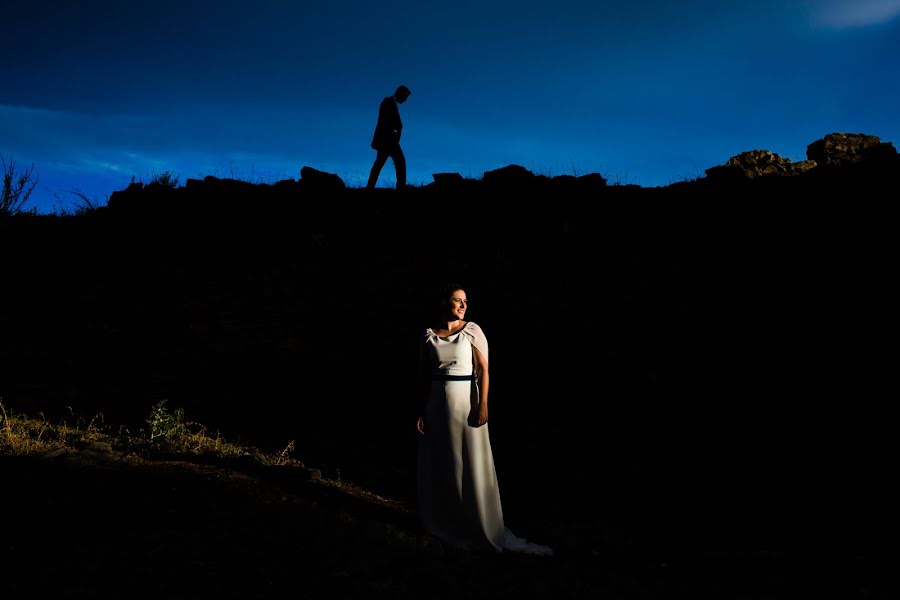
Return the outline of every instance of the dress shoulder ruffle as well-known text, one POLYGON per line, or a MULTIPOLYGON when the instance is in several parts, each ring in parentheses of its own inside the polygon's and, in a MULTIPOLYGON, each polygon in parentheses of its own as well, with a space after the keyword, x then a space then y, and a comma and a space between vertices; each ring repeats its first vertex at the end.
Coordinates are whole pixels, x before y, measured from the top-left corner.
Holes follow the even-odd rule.
POLYGON ((484 356, 485 360, 489 361, 488 348, 488 343, 485 335, 482 329, 477 323, 469 321, 460 332, 467 337, 472 345, 484 356))

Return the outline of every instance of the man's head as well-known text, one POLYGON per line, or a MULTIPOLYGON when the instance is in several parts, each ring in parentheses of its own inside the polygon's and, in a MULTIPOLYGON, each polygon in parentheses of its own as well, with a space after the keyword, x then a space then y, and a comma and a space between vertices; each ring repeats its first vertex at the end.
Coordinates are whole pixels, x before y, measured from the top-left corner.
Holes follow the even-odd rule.
POLYGON ((395 90, 394 97, 397 102, 402 104, 410 96, 411 92, 405 85, 401 85, 395 90))

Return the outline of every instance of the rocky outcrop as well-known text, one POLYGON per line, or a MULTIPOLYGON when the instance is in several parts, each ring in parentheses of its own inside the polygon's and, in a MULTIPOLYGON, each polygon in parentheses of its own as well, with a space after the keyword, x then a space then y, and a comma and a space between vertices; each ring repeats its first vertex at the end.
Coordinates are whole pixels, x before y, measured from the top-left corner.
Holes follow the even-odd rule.
POLYGON ((511 191, 536 190, 549 190, 576 193, 599 191, 606 187, 608 181, 599 173, 589 173, 581 176, 563 175, 551 177, 536 174, 521 165, 511 164, 500 168, 484 172, 481 179, 464 178, 458 173, 433 173, 434 183, 425 186, 438 190, 455 191, 466 189, 472 190, 511 191))
POLYGON ((831 133, 807 146, 806 156, 821 166, 833 167, 870 161, 886 161, 895 160, 897 156, 897 151, 890 142, 882 142, 878 136, 862 134, 840 133, 831 133))
POLYGON ((705 173, 710 179, 721 180, 755 179, 760 177, 773 175, 788 176, 805 172, 815 167, 817 162, 810 160, 800 161, 795 163, 790 160, 768 150, 760 149, 743 152, 730 158, 725 164, 706 169, 705 173))
POLYGON ((302 185, 307 189, 322 191, 342 190, 346 187, 344 182, 338 175, 321 171, 308 166, 303 166, 300 171, 302 185))
POLYGON ((713 183, 740 182, 764 178, 768 180, 780 176, 791 176, 833 170, 838 167, 856 167, 870 165, 882 170, 880 165, 890 168, 900 161, 896 150, 891 143, 883 143, 878 136, 864 134, 832 133, 807 145, 807 160, 794 162, 766 149, 760 149, 743 152, 730 158, 723 164, 706 169, 707 180, 713 183))
MULTIPOLYGON (((866 187, 873 189, 895 185, 900 179, 900 156, 892 144, 883 142, 876 136, 863 134, 831 133, 807 146, 807 159, 795 162, 767 149, 755 149, 732 156, 724 164, 705 169, 705 176, 660 187, 645 188, 635 185, 609 185, 601 173, 549 176, 535 173, 521 165, 513 164, 484 172, 481 178, 465 177, 455 172, 433 173, 433 182, 421 186, 412 184, 404 191, 405 195, 430 193, 468 196, 472 194, 500 195, 551 194, 554 199, 570 195, 592 197, 601 195, 666 191, 672 194, 745 190, 749 193, 758 193, 761 189, 799 193, 833 192, 837 189, 850 190, 866 187)), ((273 206, 302 206, 305 212, 316 210, 328 211, 338 203, 297 203, 298 196, 323 197, 332 200, 358 195, 369 197, 392 191, 350 187, 337 175, 304 165, 300 171, 301 177, 268 184, 207 176, 203 179, 188 179, 182 188, 170 180, 131 184, 124 190, 113 192, 108 203, 109 208, 163 212, 170 210, 189 210, 199 214, 207 213, 239 212, 271 202, 273 206)))

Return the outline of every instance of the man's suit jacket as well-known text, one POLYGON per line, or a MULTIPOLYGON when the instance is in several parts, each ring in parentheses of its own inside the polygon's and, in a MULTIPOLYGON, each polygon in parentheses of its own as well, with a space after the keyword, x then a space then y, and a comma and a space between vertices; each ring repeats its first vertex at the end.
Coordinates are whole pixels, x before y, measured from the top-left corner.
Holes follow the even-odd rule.
POLYGON ((399 112, 398 104, 393 96, 389 96, 384 98, 380 105, 378 119, 372 141, 371 148, 378 150, 385 150, 399 145, 402 128, 402 123, 399 112))

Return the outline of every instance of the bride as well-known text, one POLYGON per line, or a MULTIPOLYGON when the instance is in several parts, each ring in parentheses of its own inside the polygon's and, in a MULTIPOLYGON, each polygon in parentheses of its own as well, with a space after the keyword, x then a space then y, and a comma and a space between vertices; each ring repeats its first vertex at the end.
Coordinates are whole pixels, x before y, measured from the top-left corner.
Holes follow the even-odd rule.
POLYGON ((433 325, 425 330, 421 348, 419 373, 421 406, 417 423, 419 438, 417 464, 417 500, 420 519, 428 532, 453 545, 465 549, 521 552, 546 556, 552 555, 552 548, 516 537, 505 525, 488 429, 488 393, 489 389, 488 342, 479 324, 464 319, 468 304, 464 287, 451 284, 441 294, 439 317, 433 325))

